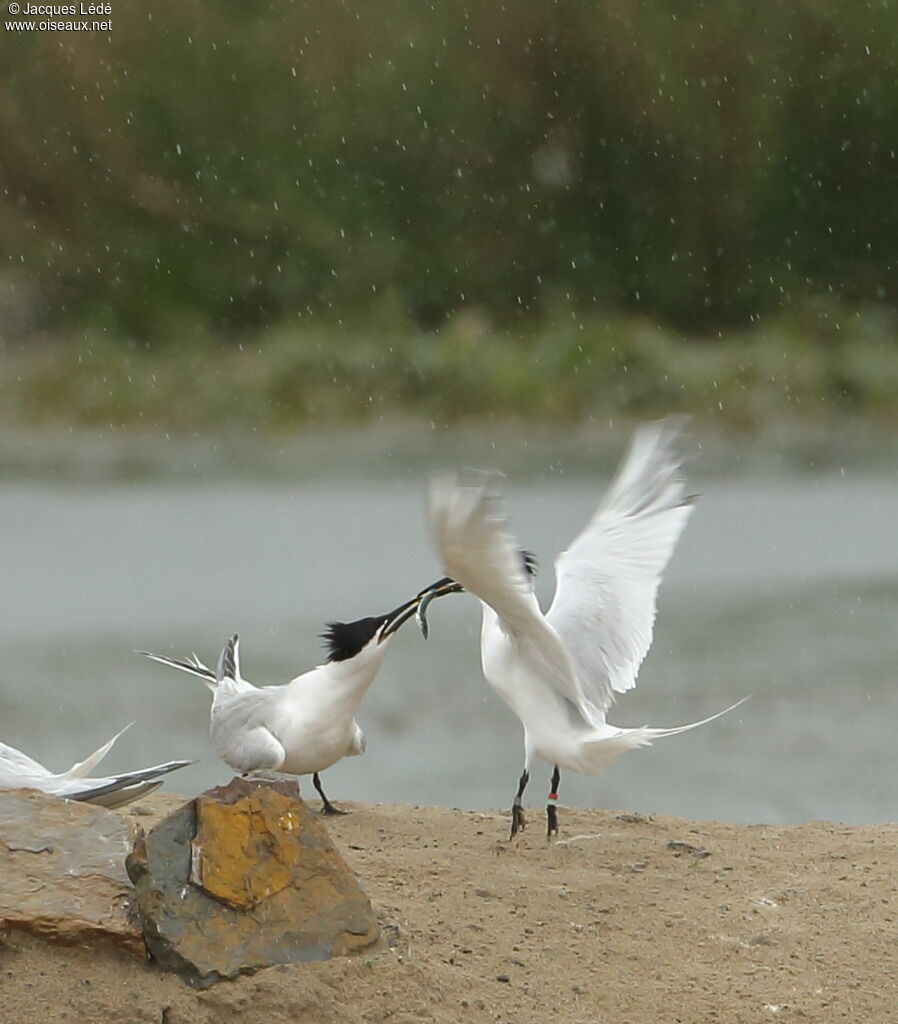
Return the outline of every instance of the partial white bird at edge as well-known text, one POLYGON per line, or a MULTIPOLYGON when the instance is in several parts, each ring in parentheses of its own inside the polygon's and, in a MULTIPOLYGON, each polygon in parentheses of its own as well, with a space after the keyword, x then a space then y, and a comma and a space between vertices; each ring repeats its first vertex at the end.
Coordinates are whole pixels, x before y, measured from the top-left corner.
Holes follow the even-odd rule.
POLYGON ((134 723, 130 724, 82 761, 76 763, 64 772, 54 773, 18 749, 0 742, 0 789, 33 789, 62 798, 91 803, 112 809, 128 804, 158 789, 162 784, 161 776, 195 763, 188 760, 176 760, 141 769, 103 777, 89 777, 91 773, 110 751, 117 740, 134 723))

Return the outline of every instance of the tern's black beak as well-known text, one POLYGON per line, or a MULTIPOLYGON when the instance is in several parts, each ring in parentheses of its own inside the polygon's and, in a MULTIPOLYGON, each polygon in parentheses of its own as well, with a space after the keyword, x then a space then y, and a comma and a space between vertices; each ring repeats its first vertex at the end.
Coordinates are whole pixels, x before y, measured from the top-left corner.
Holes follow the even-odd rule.
POLYGON ((416 619, 421 630, 423 637, 428 638, 429 628, 426 616, 428 606, 435 599, 453 593, 459 593, 464 592, 464 587, 449 577, 443 577, 418 595, 418 601, 416 613, 416 619))
POLYGON ((411 617, 415 615, 423 635, 427 639, 429 629, 425 615, 428 606, 432 600, 450 593, 461 592, 465 589, 449 577, 444 577, 420 592, 412 599, 393 611, 388 615, 377 642, 381 642, 390 636, 411 617))

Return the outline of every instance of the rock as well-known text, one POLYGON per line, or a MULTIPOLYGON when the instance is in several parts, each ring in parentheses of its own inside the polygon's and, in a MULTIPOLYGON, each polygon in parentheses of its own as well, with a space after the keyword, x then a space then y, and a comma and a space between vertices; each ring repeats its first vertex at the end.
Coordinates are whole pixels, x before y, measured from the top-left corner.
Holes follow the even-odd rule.
POLYGON ((235 778, 227 786, 211 790, 175 811, 139 840, 126 864, 137 893, 137 907, 148 950, 162 968, 178 973, 199 989, 274 964, 322 960, 362 948, 376 941, 379 929, 370 903, 330 840, 324 826, 299 798, 297 783, 291 779, 264 780, 235 778))
POLYGON ((668 841, 666 845, 668 849, 674 852, 674 855, 678 857, 685 853, 695 859, 702 859, 711 856, 711 852, 683 841, 668 841))
POLYGON ((133 843, 133 834, 126 820, 116 813, 94 805, 66 800, 33 790, 0 790, 0 930, 22 930, 54 942, 85 945, 105 940, 143 957, 145 945, 137 922, 128 917, 133 890, 125 873, 125 859, 133 843))

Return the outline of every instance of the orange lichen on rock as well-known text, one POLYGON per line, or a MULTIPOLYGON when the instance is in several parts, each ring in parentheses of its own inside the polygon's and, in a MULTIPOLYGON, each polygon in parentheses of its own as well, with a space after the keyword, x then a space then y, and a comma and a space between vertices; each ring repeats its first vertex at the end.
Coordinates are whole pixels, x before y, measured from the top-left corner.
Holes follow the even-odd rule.
POLYGON ((301 847, 299 843, 300 815, 296 801, 268 788, 259 788, 232 804, 225 804, 204 795, 196 799, 197 833, 191 844, 192 851, 190 880, 211 896, 238 908, 249 908, 277 893, 293 882, 301 863, 301 847))

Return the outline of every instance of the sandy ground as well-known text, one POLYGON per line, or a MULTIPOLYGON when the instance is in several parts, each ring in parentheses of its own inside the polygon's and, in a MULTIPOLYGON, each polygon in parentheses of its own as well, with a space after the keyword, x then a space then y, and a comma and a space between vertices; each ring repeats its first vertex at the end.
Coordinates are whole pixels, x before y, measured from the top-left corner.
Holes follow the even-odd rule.
MULTIPOLYGON (((198 993, 176 978, 117 952, 55 948, 17 935, 0 946, 0 1020, 5 1024, 152 1022, 156 1024, 329 1024, 333 1022, 492 1022, 526 1024, 543 1019, 563 1024, 796 1021, 894 1023, 898 1014, 898 824, 856 829, 824 822, 792 827, 739 826, 601 811, 561 810, 562 835, 548 844, 539 817, 514 844, 506 841, 506 815, 441 809, 348 804, 352 814, 328 822, 337 844, 359 876, 379 914, 384 937, 374 950, 321 964, 274 968, 198 993)), ((147 800, 141 825, 178 804, 180 797, 147 800)))

